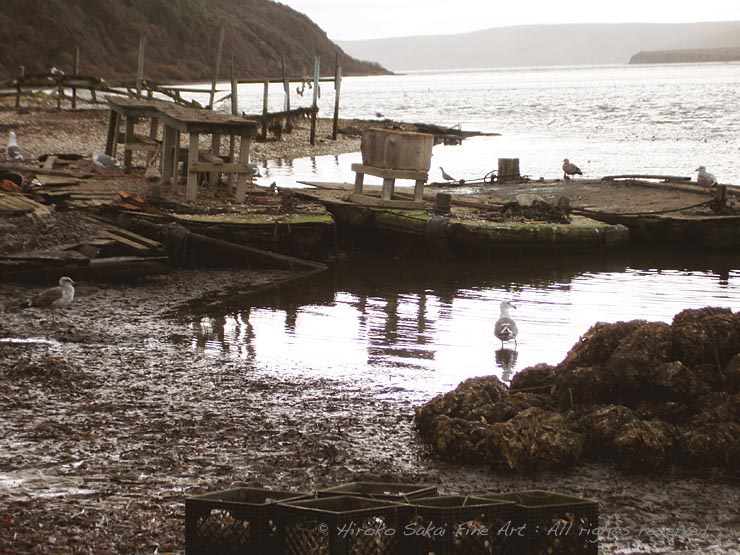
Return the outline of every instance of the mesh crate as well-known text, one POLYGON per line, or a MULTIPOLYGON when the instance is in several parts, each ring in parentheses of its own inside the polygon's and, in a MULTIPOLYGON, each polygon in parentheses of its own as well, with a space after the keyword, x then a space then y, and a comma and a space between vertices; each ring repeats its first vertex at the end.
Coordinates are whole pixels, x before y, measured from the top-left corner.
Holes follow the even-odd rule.
POLYGON ((186 555, 193 555, 251 555, 280 553, 282 549, 281 543, 282 537, 275 521, 275 510, 277 501, 307 498, 307 494, 258 488, 236 488, 187 498, 185 502, 186 508, 186 555))
POLYGON ((279 513, 285 540, 285 555, 393 555, 399 552, 401 528, 410 513, 408 505, 364 498, 357 496, 336 496, 310 500, 279 503, 279 513))
POLYGON ((413 499, 437 495, 437 487, 432 485, 424 484, 393 483, 379 482, 366 482, 358 481, 323 489, 316 492, 319 497, 324 497, 348 495, 366 497, 372 499, 382 500, 403 503, 413 499))
POLYGON ((515 543, 511 537, 504 532, 508 530, 515 515, 516 507, 513 502, 485 499, 472 496, 439 496, 413 500, 411 504, 411 514, 408 523, 404 528, 405 548, 403 552, 416 555, 491 555, 508 554, 515 555, 515 543))
POLYGON ((514 529, 524 526, 522 535, 514 534, 521 544, 520 553, 528 555, 546 554, 551 555, 598 555, 598 505, 596 501, 544 490, 529 490, 491 494, 481 494, 480 497, 515 502, 517 509, 517 521, 514 525, 514 529))

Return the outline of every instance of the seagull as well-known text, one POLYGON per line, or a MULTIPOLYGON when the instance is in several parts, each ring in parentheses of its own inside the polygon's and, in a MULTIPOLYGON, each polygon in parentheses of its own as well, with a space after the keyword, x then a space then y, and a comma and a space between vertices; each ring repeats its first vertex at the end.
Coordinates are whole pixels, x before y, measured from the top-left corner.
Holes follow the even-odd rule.
POLYGON ((59 279, 59 286, 42 291, 27 301, 21 306, 28 307, 61 308, 66 308, 72 302, 75 293, 74 282, 70 277, 64 276, 59 279))
POLYGON ((718 183, 714 175, 706 171, 706 166, 700 166, 694 171, 698 172, 697 179, 697 184, 703 187, 709 187, 716 186, 718 183))
POLYGON ((6 151, 8 159, 12 160, 21 161, 24 159, 20 149, 17 144, 17 140, 16 135, 14 131, 10 131, 8 143, 6 151))
POLYGON ((569 159, 565 158, 563 161, 563 165, 562 167, 564 174, 564 180, 570 180, 570 175, 583 175, 579 167, 572 163, 570 163, 569 159))
POLYGON ((97 166, 104 167, 120 167, 121 163, 115 158, 106 154, 100 153, 96 153, 92 155, 92 160, 97 166))
POLYGON ((262 177, 260 172, 258 166, 252 163, 247 163, 247 166, 250 172, 250 176, 253 177, 262 177))
POLYGON ((64 71, 54 66, 50 69, 50 73, 54 76, 57 77, 61 77, 65 75, 64 71))
POLYGON ((500 303, 500 315, 498 320, 496 321, 494 329, 494 334, 499 340, 500 338, 503 347, 504 342, 513 340, 515 343, 515 348, 517 344, 516 339, 518 332, 518 328, 516 322, 509 316, 509 308, 516 308, 508 301, 504 301, 500 303))
POLYGON ((441 171, 442 177, 447 181, 457 181, 455 178, 446 173, 444 169, 440 166, 439 168, 441 171))

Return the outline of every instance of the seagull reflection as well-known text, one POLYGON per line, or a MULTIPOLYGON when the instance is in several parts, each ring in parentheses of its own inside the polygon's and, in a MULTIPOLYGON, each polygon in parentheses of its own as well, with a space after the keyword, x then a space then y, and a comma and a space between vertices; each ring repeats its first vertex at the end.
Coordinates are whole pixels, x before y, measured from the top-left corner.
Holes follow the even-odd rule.
POLYGON ((512 374, 518 358, 518 351, 506 348, 502 348, 495 351, 495 358, 497 366, 503 370, 502 375, 502 381, 509 382, 511 379, 512 374))

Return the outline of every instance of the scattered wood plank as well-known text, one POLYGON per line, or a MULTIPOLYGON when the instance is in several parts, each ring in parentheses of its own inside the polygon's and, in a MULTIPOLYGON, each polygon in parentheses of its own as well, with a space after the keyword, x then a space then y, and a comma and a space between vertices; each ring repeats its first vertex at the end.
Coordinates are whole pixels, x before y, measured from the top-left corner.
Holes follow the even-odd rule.
POLYGON ((642 174, 622 174, 620 175, 615 175, 605 176, 601 179, 608 181, 623 179, 644 179, 661 180, 667 182, 687 182, 691 181, 691 177, 681 176, 662 175, 642 174))

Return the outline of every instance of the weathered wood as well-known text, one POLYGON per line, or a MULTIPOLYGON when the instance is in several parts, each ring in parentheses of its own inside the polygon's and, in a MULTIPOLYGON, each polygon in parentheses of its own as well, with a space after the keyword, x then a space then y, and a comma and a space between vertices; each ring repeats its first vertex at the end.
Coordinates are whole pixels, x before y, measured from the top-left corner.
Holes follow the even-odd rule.
POLYGON ((284 106, 285 112, 290 112, 290 108, 291 104, 290 99, 290 82, 287 76, 285 68, 285 58, 284 54, 281 54, 282 80, 283 87, 285 96, 284 106))
POLYGON ((315 59, 313 89, 313 97, 312 106, 315 110, 312 114, 311 118, 310 135, 310 142, 311 146, 315 146, 316 130, 316 123, 318 108, 318 98, 320 74, 320 57, 316 56, 315 59))
POLYGON ((424 209, 426 205, 422 202, 416 202, 408 200, 384 199, 371 196, 364 194, 357 194, 353 193, 349 197, 351 201, 362 205, 387 208, 396 209, 424 209))
POLYGON ((141 99, 142 88, 143 90, 144 72, 144 57, 146 42, 146 37, 143 35, 140 36, 139 47, 137 68, 136 91, 136 97, 141 99))
POLYGON ((619 175, 611 175, 602 177, 603 180, 609 181, 621 179, 655 179, 670 182, 678 182, 691 181, 691 177, 681 176, 662 175, 640 174, 623 174, 619 175))
POLYGON ((263 100, 262 123, 262 142, 267 140, 268 114, 268 105, 269 83, 268 81, 265 81, 263 85, 263 100))
MULTIPOLYGON (((371 167, 396 170, 405 170, 419 172, 426 172, 430 169, 434 137, 430 134, 406 132, 373 128, 363 131, 361 143, 361 149, 363 165, 371 167)), ((415 177, 407 177, 411 179, 418 179, 415 177)))
POLYGON ((498 167, 497 180, 501 183, 509 181, 517 181, 521 179, 519 164, 519 158, 498 158, 498 167))
POLYGON ((405 179, 416 180, 422 179, 426 181, 428 177, 428 173, 425 171, 392 169, 378 167, 355 163, 350 166, 352 171, 383 178, 405 179))
POLYGON ((188 169, 187 182, 186 199, 194 203, 197 199, 198 181, 198 173, 195 169, 198 159, 199 133, 190 133, 189 149, 188 156, 188 169))
POLYGON ((219 40, 215 64, 214 65, 214 72, 211 86, 209 106, 210 110, 214 108, 214 104, 216 89, 220 68, 225 32, 225 28, 223 24, 220 29, 219 40))
MULTIPOLYGON (((75 49, 73 70, 73 74, 76 76, 79 75, 80 51, 80 47, 78 45, 75 49)), ((73 86, 72 89, 72 110, 76 110, 77 106, 77 87, 73 86)))
POLYGON ((338 63, 336 64, 335 79, 335 94, 334 113, 332 133, 332 139, 335 140, 337 139, 338 129, 338 125, 340 105, 340 95, 342 76, 342 70, 338 63))

